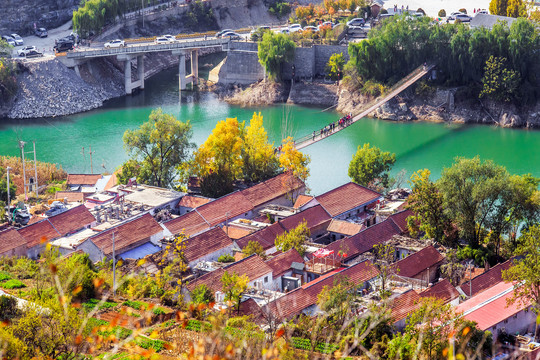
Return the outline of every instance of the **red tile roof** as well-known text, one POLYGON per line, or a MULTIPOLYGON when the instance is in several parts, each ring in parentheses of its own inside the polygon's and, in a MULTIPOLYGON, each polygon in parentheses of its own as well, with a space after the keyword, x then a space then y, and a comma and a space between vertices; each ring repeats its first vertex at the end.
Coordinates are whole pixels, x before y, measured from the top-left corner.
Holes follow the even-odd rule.
POLYGON ((27 241, 27 248, 29 249, 40 244, 45 243, 49 241, 57 238, 61 236, 61 234, 57 232, 47 218, 40 221, 24 227, 17 230, 22 237, 27 241))
POLYGON ((63 236, 76 231, 91 224, 97 220, 95 218, 85 206, 81 204, 82 205, 77 206, 57 215, 48 218, 51 223, 58 232, 63 236))
POLYGON ((315 197, 311 196, 301 194, 301 195, 298 196, 293 207, 297 209, 301 207, 306 204, 314 198, 315 197))
POLYGON ((102 178, 102 174, 68 174, 66 185, 94 185, 102 178))
POLYGON ((258 323, 263 320, 263 314, 261 308, 253 298, 249 298, 248 300, 241 302, 239 310, 239 315, 243 315, 247 316, 251 315, 254 322, 258 323))
POLYGON ((202 257, 224 248, 231 246, 233 242, 220 227, 217 227, 185 240, 186 246, 184 254, 189 263, 202 257))
POLYGON ((164 230, 149 213, 128 222, 108 229, 88 238, 87 241, 91 241, 106 255, 112 254, 112 235, 114 232, 115 240, 115 251, 117 255, 132 248, 140 245, 150 238, 150 237, 159 233, 164 230))
POLYGON ((444 256, 439 253, 432 245, 425 248, 400 260, 393 265, 393 269, 399 269, 397 273, 400 276, 412 278, 429 268, 433 271, 436 271, 435 267, 444 259, 444 256))
POLYGON ((511 299, 514 295, 514 285, 510 283, 501 282, 482 292, 474 296, 456 307, 457 312, 463 312, 464 319, 475 321, 479 329, 483 331, 487 330, 493 326, 509 318, 530 306, 530 304, 527 300, 517 301, 513 304, 508 304, 507 300, 511 299))
POLYGON ((337 216, 348 211, 371 202, 383 196, 382 195, 374 191, 355 183, 350 182, 321 195, 317 196, 316 199, 325 209, 333 217, 337 216))
POLYGON ((228 219, 231 219, 238 216, 253 210, 253 207, 250 201, 240 192, 235 192, 210 202, 197 208, 198 213, 212 226, 214 226, 224 222, 228 219))
POLYGON ((234 226, 228 225, 230 226, 224 226, 223 228, 224 230, 231 239, 240 239, 249 235, 256 231, 257 230, 248 229, 241 227, 234 226))
POLYGON ((295 214, 285 218, 279 221, 284 228, 288 231, 292 230, 305 220, 307 224, 308 229, 310 230, 322 225, 326 227, 326 225, 330 223, 331 219, 329 215, 322 206, 318 205, 295 214))
POLYGON ((247 246, 250 241, 254 241, 258 242, 262 246, 264 250, 268 250, 275 246, 275 238, 282 234, 286 231, 279 221, 275 223, 249 235, 239 239, 236 242, 238 246, 242 249, 247 246))
POLYGON ((411 313, 415 311, 421 305, 419 304, 421 297, 414 290, 410 290, 394 298, 391 302, 391 318, 394 323, 404 319, 411 313))
POLYGON ((84 202, 84 197, 85 193, 80 192, 76 191, 57 191, 55 194, 55 199, 67 199, 68 202, 84 202))
POLYGON ((408 233, 408 228, 407 219, 409 216, 413 216, 413 212, 411 210, 407 209, 396 213, 390 216, 390 220, 391 218, 398 227, 399 227, 402 234, 408 233))
POLYGON ((188 213, 164 223, 163 224, 172 234, 176 235, 182 232, 184 232, 186 236, 191 236, 197 234, 210 228, 208 224, 197 211, 192 211, 188 213))
POLYGON ((189 195, 185 195, 185 196, 181 198, 178 204, 178 207, 184 207, 193 209, 203 205, 211 201, 212 201, 212 199, 199 196, 189 195))
POLYGON ((26 240, 14 229, 7 229, 0 232, 0 256, 11 251, 12 250, 22 246, 26 246, 26 240))
POLYGON ((189 291, 193 291, 199 284, 204 284, 214 292, 221 291, 222 287, 221 279, 226 270, 229 273, 236 273, 239 275, 247 275, 251 282, 265 275, 271 275, 272 270, 259 256, 254 254, 248 257, 227 266, 206 274, 189 283, 187 287, 189 291))
POLYGON ((361 230, 366 229, 364 225, 346 221, 342 220, 332 219, 327 229, 330 232, 351 236, 356 234, 360 232, 361 230))
POLYGON ((304 260, 297 251, 297 250, 293 248, 283 253, 281 253, 271 259, 267 260, 266 263, 272 270, 274 279, 280 276, 284 273, 291 269, 292 262, 303 263, 304 260))
POLYGON ((246 189, 242 190, 242 194, 252 203, 253 207, 257 207, 283 196, 292 191, 298 190, 306 185, 299 179, 287 173, 282 173, 272 178, 246 189))
POLYGON ((419 295, 422 297, 433 297, 442 300, 446 303, 451 301, 459 297, 459 293, 455 287, 445 278, 434 285, 423 291, 419 295))
POLYGON ((508 270, 513 264, 513 259, 511 259, 501 264, 497 264, 489 270, 480 275, 473 278, 472 281, 468 281, 461 285, 460 287, 467 296, 474 296, 479 293, 485 290, 502 281, 502 271, 508 270))
POLYGON ((345 261, 353 258, 363 253, 372 249, 374 245, 383 243, 389 240, 395 235, 400 234, 400 231, 397 225, 390 219, 387 219, 379 223, 369 227, 357 234, 334 242, 325 247, 326 249, 335 251, 336 252, 342 251, 347 255, 343 260, 345 261))

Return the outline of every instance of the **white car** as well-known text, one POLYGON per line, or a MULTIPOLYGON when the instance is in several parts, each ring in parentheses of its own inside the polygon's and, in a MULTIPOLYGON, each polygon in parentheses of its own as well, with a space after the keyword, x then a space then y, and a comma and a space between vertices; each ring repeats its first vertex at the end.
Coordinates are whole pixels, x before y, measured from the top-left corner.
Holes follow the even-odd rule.
POLYGON ((170 39, 174 42, 176 41, 176 37, 172 35, 163 35, 163 37, 170 39))
POLYGON ((37 51, 37 48, 34 46, 24 46, 24 47, 18 50, 17 49, 18 56, 24 56, 31 51, 37 51))
POLYGON ((16 46, 15 40, 10 36, 6 35, 3 35, 2 38, 4 41, 8 43, 8 45, 12 46, 16 46))
POLYGON ((166 37, 164 36, 160 36, 162 37, 157 37, 154 42, 157 44, 164 44, 173 43, 177 41, 173 38, 166 37))
POLYGON ((306 26, 302 29, 305 31, 317 32, 320 30, 317 27, 313 26, 306 26))
POLYGON ((24 43, 23 39, 18 34, 14 33, 9 35, 11 35, 11 36, 14 40, 16 44, 16 46, 22 46, 24 43))
POLYGON ((104 44, 104 47, 107 48, 125 47, 125 43, 124 41, 119 39, 115 39, 115 40, 110 41, 104 44))
POLYGON ((448 16, 448 20, 455 20, 457 15, 463 14, 462 12, 458 11, 457 12, 453 12, 448 16))
POLYGON ((289 32, 292 33, 296 32, 301 31, 303 30, 300 24, 294 24, 289 26, 289 32))

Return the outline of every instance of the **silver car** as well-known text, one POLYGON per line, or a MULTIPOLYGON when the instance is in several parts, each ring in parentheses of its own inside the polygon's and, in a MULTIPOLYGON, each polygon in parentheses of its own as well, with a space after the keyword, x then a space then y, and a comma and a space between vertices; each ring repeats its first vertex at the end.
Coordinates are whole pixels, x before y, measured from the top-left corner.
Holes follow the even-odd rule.
POLYGON ((14 39, 16 46, 22 46, 24 43, 23 39, 18 34, 14 33, 10 36, 14 39))

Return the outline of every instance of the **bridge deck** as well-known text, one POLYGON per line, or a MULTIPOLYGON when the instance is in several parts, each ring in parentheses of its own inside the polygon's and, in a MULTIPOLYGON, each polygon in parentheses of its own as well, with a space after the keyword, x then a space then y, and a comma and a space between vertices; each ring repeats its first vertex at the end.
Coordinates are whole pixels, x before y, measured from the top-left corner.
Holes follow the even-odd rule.
POLYGON ((316 133, 314 136, 310 134, 296 140, 295 141, 295 147, 299 150, 312 144, 322 140, 344 129, 359 120, 363 118, 396 96, 401 92, 420 79, 430 71, 435 65, 428 65, 425 69, 423 64, 393 86, 385 96, 374 100, 366 106, 364 110, 350 120, 346 126, 340 126, 336 125, 334 129, 329 131, 325 134, 316 133))

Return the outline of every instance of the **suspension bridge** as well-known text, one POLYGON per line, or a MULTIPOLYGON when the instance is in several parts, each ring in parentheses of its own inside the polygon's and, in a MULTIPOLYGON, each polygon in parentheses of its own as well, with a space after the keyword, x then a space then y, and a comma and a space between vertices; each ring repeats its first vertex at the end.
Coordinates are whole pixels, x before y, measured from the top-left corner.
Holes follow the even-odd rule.
POLYGON ((393 86, 390 89, 384 96, 375 99, 368 103, 360 113, 354 116, 343 125, 336 124, 333 128, 331 127, 324 132, 319 130, 295 140, 295 147, 299 150, 324 139, 342 130, 363 118, 393 98, 420 79, 435 67, 434 63, 426 66, 422 65, 417 68, 393 86))

